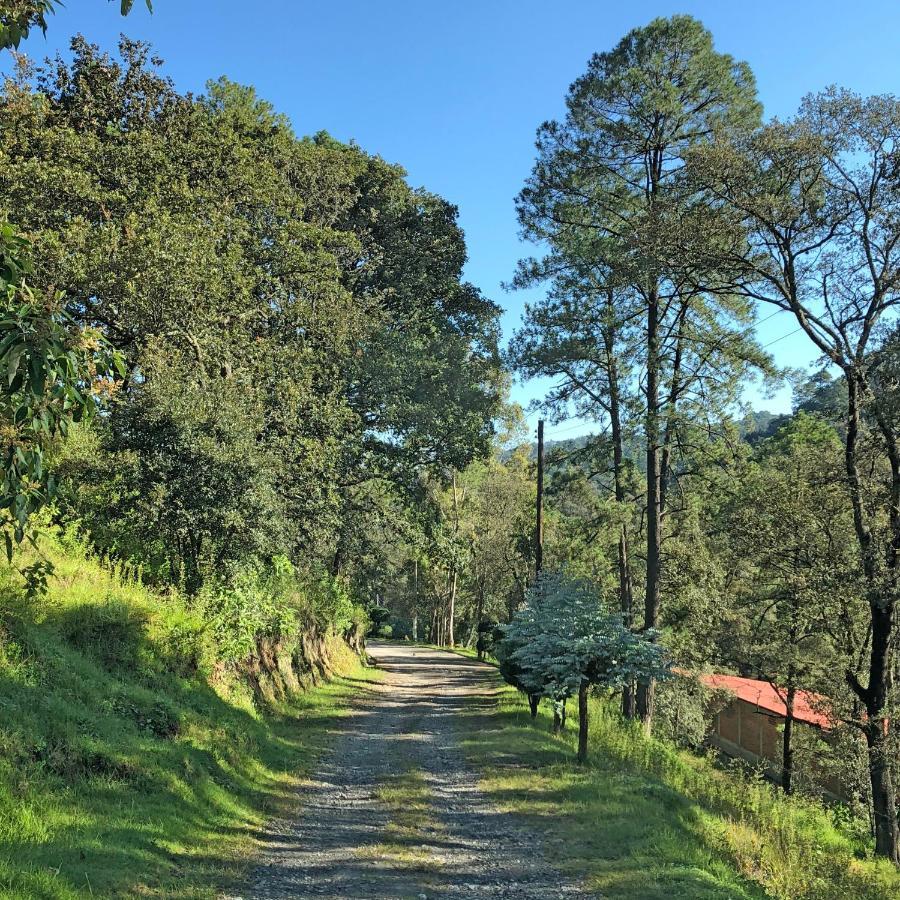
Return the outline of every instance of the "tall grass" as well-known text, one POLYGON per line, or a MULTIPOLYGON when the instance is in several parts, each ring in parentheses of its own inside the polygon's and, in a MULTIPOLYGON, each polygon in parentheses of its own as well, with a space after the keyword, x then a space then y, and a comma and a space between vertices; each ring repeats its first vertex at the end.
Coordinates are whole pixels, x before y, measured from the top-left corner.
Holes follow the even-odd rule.
POLYGON ((701 757, 647 736, 639 725, 624 722, 613 705, 596 699, 590 708, 594 750, 628 769, 651 774, 669 787, 695 802, 704 810, 710 830, 724 843, 742 871, 761 883, 772 896, 784 900, 837 900, 900 897, 900 874, 893 866, 871 858, 870 848, 856 836, 840 829, 825 806, 805 797, 788 797, 761 777, 754 777, 737 768, 723 770, 709 757, 701 757))
POLYGON ((710 757, 702 757, 647 736, 639 725, 624 722, 614 705, 598 698, 590 704, 590 760, 583 769, 574 764, 575 733, 551 736, 549 711, 542 710, 536 723, 529 719, 523 699, 510 688, 502 688, 491 722, 472 717, 470 751, 483 772, 484 786, 504 807, 526 815, 555 813, 558 824, 542 824, 552 832, 557 827, 570 851, 563 854, 571 868, 586 876, 607 897, 750 897, 756 884, 762 895, 780 900, 887 900, 900 897, 900 874, 892 865, 872 858, 868 843, 838 827, 828 809, 812 800, 785 796, 772 785, 735 769, 723 769, 710 757), (730 865, 743 881, 734 883, 724 870, 730 865))

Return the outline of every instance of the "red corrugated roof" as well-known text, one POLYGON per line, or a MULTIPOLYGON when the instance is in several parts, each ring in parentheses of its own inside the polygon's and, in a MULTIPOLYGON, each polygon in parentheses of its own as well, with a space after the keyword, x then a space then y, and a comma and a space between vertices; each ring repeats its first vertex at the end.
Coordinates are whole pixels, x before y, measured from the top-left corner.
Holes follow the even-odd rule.
MULTIPOLYGON (((709 687, 729 690, 742 700, 757 706, 766 712, 783 717, 787 714, 786 704, 782 698, 785 693, 783 689, 777 690, 766 681, 721 674, 699 675, 700 680, 709 687)), ((797 690, 794 702, 794 717, 796 721, 817 726, 824 729, 830 728, 833 722, 823 710, 829 709, 830 703, 827 697, 810 692, 797 690)))

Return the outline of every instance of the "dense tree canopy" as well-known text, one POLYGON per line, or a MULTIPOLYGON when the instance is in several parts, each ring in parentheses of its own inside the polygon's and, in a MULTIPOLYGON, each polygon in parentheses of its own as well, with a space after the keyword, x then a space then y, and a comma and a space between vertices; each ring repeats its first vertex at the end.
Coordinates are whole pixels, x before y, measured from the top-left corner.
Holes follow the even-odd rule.
POLYGON ((408 188, 402 170, 322 135, 298 141, 285 120, 251 90, 221 79, 200 99, 178 94, 144 45, 123 40, 118 61, 78 38, 71 65, 59 60, 8 81, 0 106, 4 160, 0 199, 30 238, 41 263, 34 276, 39 287, 66 285, 66 312, 85 326, 98 328, 127 356, 128 378, 93 441, 64 453, 65 472, 81 486, 80 510, 104 525, 96 528, 119 554, 144 556, 195 590, 211 572, 278 553, 327 559, 352 528, 355 498, 366 482, 382 478, 407 495, 415 491, 421 474, 461 466, 487 450, 499 389, 496 373, 497 308, 460 279, 466 252, 453 207, 434 195, 408 188))

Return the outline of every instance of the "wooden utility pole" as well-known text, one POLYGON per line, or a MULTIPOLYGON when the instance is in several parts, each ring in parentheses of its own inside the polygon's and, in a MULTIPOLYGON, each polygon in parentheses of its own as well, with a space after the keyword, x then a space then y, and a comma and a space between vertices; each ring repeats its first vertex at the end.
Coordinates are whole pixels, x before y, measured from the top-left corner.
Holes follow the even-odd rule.
POLYGON ((416 557, 414 560, 414 595, 413 606, 412 629, 412 635, 413 641, 418 641, 418 605, 419 601, 418 590, 418 561, 416 557))
POLYGON ((544 420, 540 419, 538 423, 537 470, 536 511, 535 548, 535 564, 536 578, 539 578, 543 567, 543 500, 544 478, 544 420))
POLYGON ((458 537, 460 528, 459 511, 459 502, 457 484, 457 474, 455 468, 452 473, 452 489, 454 520, 454 537, 452 561, 452 575, 449 592, 448 625, 448 636, 447 643, 451 648, 455 646, 454 624, 455 612, 455 605, 458 583, 458 537))

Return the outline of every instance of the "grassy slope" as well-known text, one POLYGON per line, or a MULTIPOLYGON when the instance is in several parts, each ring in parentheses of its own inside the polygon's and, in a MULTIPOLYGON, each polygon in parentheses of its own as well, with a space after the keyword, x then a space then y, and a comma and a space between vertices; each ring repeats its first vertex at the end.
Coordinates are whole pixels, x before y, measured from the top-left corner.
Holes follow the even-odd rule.
POLYGON ((771 896, 784 900, 887 900, 900 897, 900 875, 889 866, 855 858, 860 850, 832 826, 826 813, 813 805, 786 801, 767 785, 749 782, 716 768, 711 762, 645 738, 639 729, 624 729, 619 717, 598 701, 592 704, 591 760, 585 768, 574 765, 574 727, 559 739, 549 733, 550 715, 543 709, 536 724, 530 720, 523 698, 504 686, 493 714, 471 714, 467 752, 482 774, 482 788, 502 809, 513 811, 532 821, 556 850, 559 867, 582 876, 607 900, 662 900, 669 897, 696 900, 746 900, 771 896))
POLYGON ((184 638, 186 613, 175 600, 160 598, 139 585, 110 574, 95 563, 50 548, 59 575, 51 581, 49 595, 38 603, 26 604, 13 575, 0 569, 0 898, 151 897, 208 898, 241 873, 259 827, 289 803, 298 780, 327 746, 329 725, 340 715, 347 698, 373 676, 348 650, 335 650, 339 677, 262 716, 239 680, 179 671, 178 644, 184 638))

